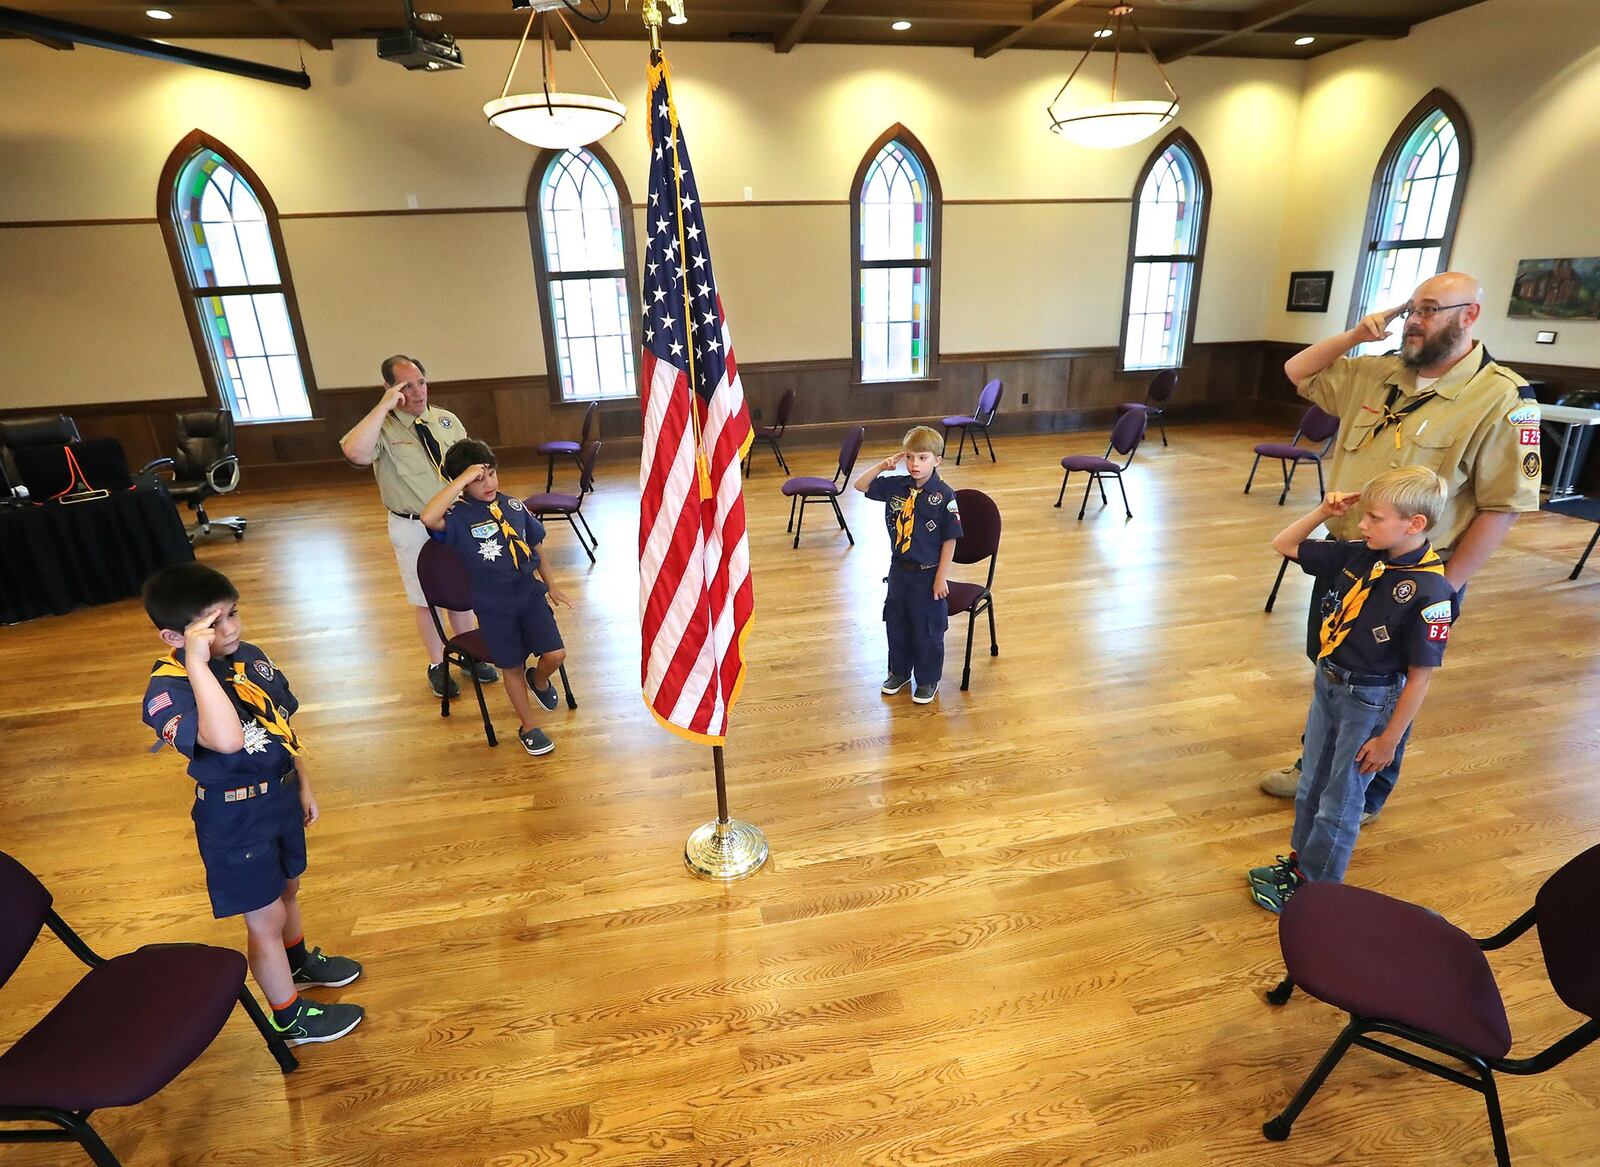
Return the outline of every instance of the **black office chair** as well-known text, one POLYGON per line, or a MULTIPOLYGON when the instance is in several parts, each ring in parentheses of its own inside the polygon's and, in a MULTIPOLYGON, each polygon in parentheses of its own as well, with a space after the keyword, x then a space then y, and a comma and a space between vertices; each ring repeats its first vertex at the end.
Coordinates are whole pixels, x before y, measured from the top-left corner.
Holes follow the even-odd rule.
POLYGON ((158 459, 146 465, 140 473, 170 469, 174 478, 167 488, 174 500, 186 503, 196 514, 196 524, 187 530, 191 545, 220 527, 231 532, 236 540, 243 540, 248 520, 235 516, 211 519, 205 508, 205 499, 234 491, 240 482, 240 464, 235 452, 233 417, 229 410, 199 410, 177 414, 177 452, 175 457, 158 459))
POLYGON ((28 497, 15 458, 15 450, 37 447, 63 446, 80 440, 80 434, 73 418, 63 414, 24 417, 0 422, 0 496, 22 498, 28 497))

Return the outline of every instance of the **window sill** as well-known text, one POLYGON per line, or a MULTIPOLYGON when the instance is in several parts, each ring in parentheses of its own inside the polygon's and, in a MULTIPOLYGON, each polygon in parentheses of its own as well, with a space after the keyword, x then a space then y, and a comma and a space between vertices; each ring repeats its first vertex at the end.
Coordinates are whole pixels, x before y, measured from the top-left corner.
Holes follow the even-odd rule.
POLYGON ((852 378, 851 388, 869 390, 927 390, 936 389, 940 383, 940 377, 916 378, 868 381, 852 378))
POLYGON ((310 417, 285 418, 279 419, 262 419, 240 420, 236 418, 234 423, 236 428, 244 428, 266 426, 288 427, 293 426, 310 426, 323 424, 326 419, 314 416, 310 417))

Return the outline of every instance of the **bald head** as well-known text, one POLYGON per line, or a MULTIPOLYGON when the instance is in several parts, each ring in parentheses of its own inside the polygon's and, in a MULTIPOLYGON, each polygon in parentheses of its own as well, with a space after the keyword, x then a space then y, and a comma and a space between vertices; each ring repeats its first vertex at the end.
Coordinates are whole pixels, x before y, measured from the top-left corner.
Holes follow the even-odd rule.
POLYGON ((1481 312, 1482 285, 1476 278, 1466 273, 1452 271, 1439 274, 1421 283, 1412 294, 1399 352, 1404 363, 1422 374, 1437 377, 1468 353, 1473 346, 1472 329, 1481 312))
POLYGON ((1425 281, 1415 289, 1412 298, 1414 305, 1429 302, 1437 305, 1466 303, 1481 304, 1483 290, 1480 280, 1464 272, 1451 271, 1439 274, 1425 281))

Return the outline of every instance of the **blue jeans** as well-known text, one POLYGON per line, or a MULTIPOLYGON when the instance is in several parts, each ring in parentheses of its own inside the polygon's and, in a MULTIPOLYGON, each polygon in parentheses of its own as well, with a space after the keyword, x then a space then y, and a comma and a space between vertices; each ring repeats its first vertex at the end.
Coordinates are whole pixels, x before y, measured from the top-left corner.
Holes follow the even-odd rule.
POLYGON ((1358 835, 1368 787, 1373 776, 1359 772, 1356 756, 1361 747, 1388 724, 1405 683, 1403 677, 1383 686, 1354 686, 1334 680, 1323 667, 1317 669, 1313 698, 1307 720, 1302 774, 1296 797, 1296 810, 1291 845, 1297 854, 1301 873, 1309 880, 1342 881, 1358 835))

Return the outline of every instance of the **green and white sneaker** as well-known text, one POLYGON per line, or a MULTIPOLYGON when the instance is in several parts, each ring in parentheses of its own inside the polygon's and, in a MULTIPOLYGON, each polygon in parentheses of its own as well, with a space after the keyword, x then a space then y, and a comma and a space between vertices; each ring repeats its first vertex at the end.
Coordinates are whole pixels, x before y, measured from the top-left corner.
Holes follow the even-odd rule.
POLYGON ((362 965, 350 958, 325 955, 318 946, 310 952, 304 965, 293 972, 293 980, 297 989, 316 987, 336 988, 349 984, 361 975, 362 965))
POLYGON ((280 1023, 274 1018, 271 1023, 288 1046, 330 1042, 345 1036, 355 1028, 365 1016, 362 1006, 346 1003, 319 1005, 302 999, 297 1002, 296 1011, 286 1023, 280 1023))
POLYGON ((1298 867, 1296 855, 1292 854, 1271 867, 1252 869, 1248 874, 1247 884, 1253 902, 1264 909, 1278 915, 1297 890, 1306 880, 1298 867), (1266 878, 1259 883, 1256 878, 1258 871, 1267 873, 1266 878))

